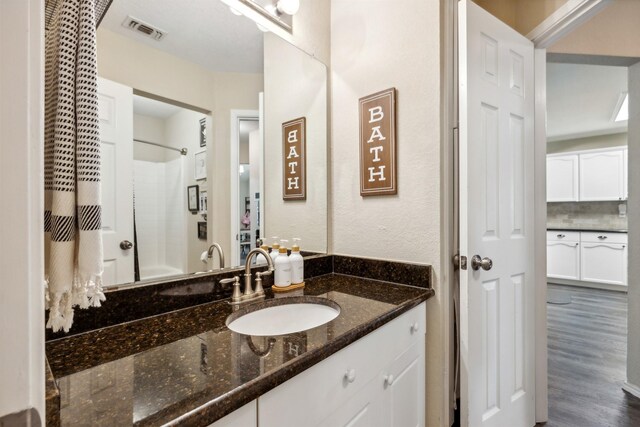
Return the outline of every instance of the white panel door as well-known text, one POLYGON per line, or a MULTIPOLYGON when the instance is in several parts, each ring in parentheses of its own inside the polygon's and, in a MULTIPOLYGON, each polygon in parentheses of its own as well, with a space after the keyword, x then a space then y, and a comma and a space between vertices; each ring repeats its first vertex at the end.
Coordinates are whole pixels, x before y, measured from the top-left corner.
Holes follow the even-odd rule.
POLYGON ((577 154, 569 155, 555 155, 547 157, 547 202, 578 201, 579 197, 579 158, 577 154))
POLYGON ((624 196, 624 155, 622 149, 610 151, 580 154, 580 201, 622 200, 624 196))
POLYGON ((459 1, 460 206, 460 252, 467 260, 467 268, 460 271, 460 293, 461 421, 462 426, 529 427, 534 425, 534 358, 535 350, 534 333, 533 204, 534 200, 533 185, 534 130, 533 46, 531 42, 469 0, 459 1), (476 255, 483 259, 482 268, 471 260, 476 255))
POLYGON ((547 241, 547 277, 552 278, 574 280, 580 280, 580 246, 579 242, 568 242, 555 242, 547 241))
POLYGON ((99 77, 98 82, 98 93, 102 163, 101 170, 102 198, 102 222, 104 253, 104 267, 103 282, 104 286, 134 282, 134 249, 120 249, 121 242, 134 242, 133 226, 133 93, 131 88, 99 77))

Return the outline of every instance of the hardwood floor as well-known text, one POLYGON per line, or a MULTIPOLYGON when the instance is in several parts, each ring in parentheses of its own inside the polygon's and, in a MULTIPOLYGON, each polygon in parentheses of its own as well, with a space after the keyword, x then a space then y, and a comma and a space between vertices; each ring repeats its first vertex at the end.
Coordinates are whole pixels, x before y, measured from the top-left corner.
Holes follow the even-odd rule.
POLYGON ((548 312, 549 420, 545 427, 613 427, 640 426, 640 400, 624 392, 621 387, 626 375, 627 299, 625 293, 549 284, 549 290, 557 295, 566 292, 571 298, 571 303, 566 305, 547 304, 548 312))

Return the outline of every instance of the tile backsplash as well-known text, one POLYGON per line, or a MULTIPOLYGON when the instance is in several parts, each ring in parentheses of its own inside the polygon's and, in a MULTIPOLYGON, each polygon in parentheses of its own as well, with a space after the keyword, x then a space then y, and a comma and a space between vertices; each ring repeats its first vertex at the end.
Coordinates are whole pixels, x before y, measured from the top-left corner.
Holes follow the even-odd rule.
POLYGON ((627 216, 621 217, 619 214, 618 205, 623 204, 626 208, 627 201, 608 201, 604 202, 561 202, 547 203, 547 228, 562 228, 566 227, 573 228, 596 228, 617 230, 622 229, 627 229, 627 216))

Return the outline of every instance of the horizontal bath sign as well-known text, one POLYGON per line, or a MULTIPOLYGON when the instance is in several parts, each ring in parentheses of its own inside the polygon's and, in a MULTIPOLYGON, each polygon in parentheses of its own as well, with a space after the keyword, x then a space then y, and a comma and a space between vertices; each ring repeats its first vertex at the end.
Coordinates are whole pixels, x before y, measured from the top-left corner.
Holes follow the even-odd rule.
POLYGON ((282 124, 283 140, 283 200, 306 200, 306 118, 302 117, 282 124))
POLYGON ((392 195, 397 193, 396 156, 396 115, 395 108, 396 88, 391 88, 359 99, 360 141, 360 196, 392 195))

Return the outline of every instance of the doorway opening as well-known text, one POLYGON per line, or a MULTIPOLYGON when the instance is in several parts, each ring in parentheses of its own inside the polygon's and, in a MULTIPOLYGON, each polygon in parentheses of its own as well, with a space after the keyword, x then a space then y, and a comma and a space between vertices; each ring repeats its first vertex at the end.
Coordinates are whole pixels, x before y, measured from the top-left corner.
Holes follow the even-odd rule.
POLYGON ((576 425, 607 424, 616 418, 623 426, 627 421, 640 419, 640 400, 624 392, 622 388, 627 378, 627 304, 629 248, 627 204, 629 188, 628 133, 629 101, 628 78, 629 70, 618 58, 547 54, 547 193, 547 292, 549 419, 551 424, 569 420, 576 425))

